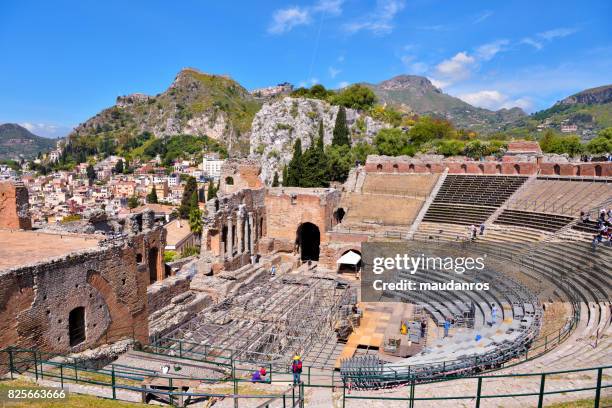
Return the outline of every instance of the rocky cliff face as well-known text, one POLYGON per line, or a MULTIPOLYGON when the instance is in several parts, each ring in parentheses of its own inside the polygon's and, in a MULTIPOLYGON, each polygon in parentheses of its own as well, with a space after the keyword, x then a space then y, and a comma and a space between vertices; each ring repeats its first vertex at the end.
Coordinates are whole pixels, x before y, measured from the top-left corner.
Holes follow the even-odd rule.
POLYGON ((152 132, 157 138, 181 134, 205 135, 224 142, 230 150, 239 153, 247 153, 251 122, 260 105, 242 86, 227 76, 206 74, 190 68, 181 71, 167 90, 155 96, 136 94, 118 97, 115 106, 106 109, 77 127, 69 137, 111 138, 120 143, 124 142, 144 131, 152 132))
MULTIPOLYGON (((293 153, 293 145, 297 138, 301 139, 303 151, 311 145, 311 139, 318 137, 319 122, 323 121, 324 133, 324 144, 331 144, 335 122, 339 107, 331 105, 325 101, 313 99, 287 97, 280 100, 264 104, 253 120, 250 147, 251 156, 261 160, 262 168, 261 176, 266 184, 271 184, 275 170, 281 175, 283 167, 290 161, 293 153)), ((374 120, 370 117, 351 109, 346 109, 347 124, 351 130, 353 143, 361 141, 371 142, 378 131, 389 125, 374 120)))
POLYGON ((604 104, 612 102, 612 85, 608 85, 599 87, 588 89, 568 97, 560 101, 559 104, 564 105, 586 104, 587 105, 600 104, 604 104))

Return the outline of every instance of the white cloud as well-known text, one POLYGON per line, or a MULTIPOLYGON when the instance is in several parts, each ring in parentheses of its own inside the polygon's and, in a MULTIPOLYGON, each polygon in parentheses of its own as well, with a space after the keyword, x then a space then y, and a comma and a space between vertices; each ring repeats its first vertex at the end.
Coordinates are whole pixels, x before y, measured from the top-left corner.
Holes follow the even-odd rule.
POLYGON ((476 59, 465 52, 460 52, 451 58, 443 61, 436 66, 436 71, 438 75, 450 81, 454 81, 463 80, 469 78, 476 63, 476 59))
POLYGON ((330 77, 333 79, 334 78, 340 73, 341 73, 341 70, 334 67, 329 67, 328 69, 330 77))
POLYGON ((533 47, 538 50, 542 49, 546 43, 551 42, 556 39, 566 37, 573 34, 579 30, 576 28, 572 28, 562 27, 558 28, 549 30, 542 32, 537 33, 535 36, 537 38, 530 37, 526 37, 521 40, 520 43, 529 45, 533 47))
POLYGON ((477 16, 474 20, 474 24, 477 24, 482 22, 486 20, 494 14, 493 12, 489 10, 485 10, 477 16))
POLYGON ((337 88, 339 89, 347 87, 351 84, 350 83, 346 81, 342 81, 338 84, 337 88))
POLYGON ((541 41, 537 41, 529 37, 525 37, 527 38, 523 38, 520 42, 522 44, 526 44, 531 46, 539 50, 543 48, 543 44, 541 41))
POLYGON ((342 13, 342 5, 344 2, 344 0, 321 0, 313 6, 312 10, 315 12, 323 12, 332 15, 338 15, 342 13))
POLYGON ((529 110, 533 105, 532 101, 528 98, 525 97, 516 99, 512 99, 506 95, 496 90, 483 90, 481 91, 457 95, 457 97, 472 105, 492 110, 498 110, 504 108, 520 107, 524 110, 529 110))
POLYGON ((311 20, 310 13, 308 10, 298 7, 289 7, 291 8, 282 9, 275 11, 273 15, 273 20, 268 28, 268 32, 272 34, 280 34, 291 31, 296 26, 308 24, 311 20))
POLYGON ((18 124, 25 128, 29 131, 36 135, 40 136, 53 138, 58 137, 62 137, 68 134, 72 129, 72 127, 60 125, 51 124, 47 123, 41 123, 23 122, 18 124))
POLYGON ((374 11, 358 20, 344 25, 344 29, 349 33, 355 33, 363 30, 365 31, 369 31, 376 35, 382 35, 390 33, 393 29, 393 20, 398 13, 404 8, 405 4, 404 0, 377 0, 377 5, 374 11))
POLYGON ((290 31, 298 26, 311 24, 313 15, 320 13, 328 15, 340 15, 342 12, 342 6, 345 0, 319 0, 315 5, 304 7, 294 6, 274 11, 272 21, 267 30, 269 34, 282 34, 290 31))
POLYGON ((311 85, 314 85, 319 83, 320 82, 318 78, 314 77, 309 80, 309 81, 311 85))
POLYGON ((487 61, 492 59, 495 55, 504 50, 509 43, 509 41, 505 39, 501 39, 503 40, 499 40, 479 46, 476 50, 476 54, 480 60, 487 61))
POLYGON ((433 78, 429 77, 431 78, 428 78, 433 85, 437 88, 441 89, 445 88, 451 84, 450 82, 437 79, 433 78))
POLYGON ((413 74, 421 75, 428 71, 429 68, 427 64, 416 60, 416 57, 412 55, 405 55, 400 58, 408 73, 413 74))
POLYGON ((558 28, 554 29, 538 33, 538 36, 548 41, 549 41, 553 40, 557 38, 562 38, 570 35, 573 34, 578 31, 577 29, 573 28, 558 28))

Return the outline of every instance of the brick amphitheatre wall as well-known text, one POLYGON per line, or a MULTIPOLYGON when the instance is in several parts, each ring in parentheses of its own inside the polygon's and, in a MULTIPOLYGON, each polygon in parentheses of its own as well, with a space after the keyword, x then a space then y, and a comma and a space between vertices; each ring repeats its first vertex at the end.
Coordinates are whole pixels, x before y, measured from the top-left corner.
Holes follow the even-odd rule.
POLYGON ((330 231, 337 223, 334 216, 334 211, 338 209, 340 202, 340 191, 331 189, 281 188, 267 188, 265 197, 266 225, 265 236, 272 238, 284 249, 292 248, 295 242, 297 229, 303 223, 310 222, 318 227, 320 234, 320 240, 322 245, 328 241, 326 231, 330 231))
MULTIPOLYGON (((148 257, 152 248, 158 249, 156 261, 158 276, 163 275, 163 250, 165 243, 165 232, 161 227, 131 237, 121 244, 73 253, 60 258, 38 264, 22 266, 0 272, 0 346, 5 347, 11 345, 24 348, 35 348, 45 351, 61 353, 76 352, 124 338, 133 338, 143 343, 148 343, 147 287, 149 283, 148 257), (70 311, 78 307, 84 307, 86 340, 75 346, 70 347, 68 325, 70 311)), ((0 361, 0 372, 6 369, 6 361, 0 361)), ((1 354, 0 359, 5 359, 7 355, 1 354)))
POLYGON ((28 191, 26 187, 22 185, 17 185, 11 182, 0 182, 0 228, 7 229, 31 229, 31 220, 28 213, 29 205, 29 201, 28 191))
POLYGON ((612 177, 612 162, 570 162, 561 157, 526 155, 504 156, 500 162, 493 157, 488 157, 483 161, 476 161, 463 157, 445 158, 433 155, 416 157, 402 156, 395 157, 375 156, 368 156, 364 169, 369 173, 442 173, 447 167, 450 174, 523 175, 533 175, 537 174, 544 175, 579 176, 593 176, 612 177))

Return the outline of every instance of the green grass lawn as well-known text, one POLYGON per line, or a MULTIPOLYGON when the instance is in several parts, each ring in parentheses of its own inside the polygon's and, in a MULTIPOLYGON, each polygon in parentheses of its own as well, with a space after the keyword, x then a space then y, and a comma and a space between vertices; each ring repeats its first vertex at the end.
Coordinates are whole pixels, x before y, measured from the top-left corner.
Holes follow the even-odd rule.
MULTIPOLYGON (((546 405, 546 408, 592 408, 594 405, 594 399, 583 399, 585 400, 580 400, 569 402, 558 403, 550 405, 546 405)), ((600 403, 600 408, 612 407, 612 397, 605 398, 601 398, 600 403)))

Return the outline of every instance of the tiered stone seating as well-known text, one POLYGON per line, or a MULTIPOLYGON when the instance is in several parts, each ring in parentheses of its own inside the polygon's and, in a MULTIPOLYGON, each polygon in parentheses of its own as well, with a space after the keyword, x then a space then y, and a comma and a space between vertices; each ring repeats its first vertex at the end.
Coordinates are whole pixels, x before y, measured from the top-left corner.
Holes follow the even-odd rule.
POLYGON ((487 206, 498 207, 506 201, 525 181, 528 177, 518 176, 493 176, 471 175, 448 175, 436 197, 434 202, 439 203, 462 204, 487 206))
POLYGON ((518 210, 572 215, 576 216, 580 211, 589 209, 599 206, 599 204, 612 197, 612 181, 605 178, 587 178, 571 177, 565 178, 544 176, 540 176, 515 195, 509 203, 509 208, 518 210))
POLYGON ((522 226, 554 232, 562 228, 572 222, 574 219, 570 217, 553 214, 540 213, 516 210, 504 209, 502 212, 493 223, 522 226))
POLYGON ((524 183, 527 178, 520 176, 493 176, 471 175, 448 175, 430 207, 424 217, 424 221, 442 222, 462 225, 479 224, 485 221, 524 183))
POLYGON ((439 174, 397 174, 389 173, 383 174, 367 173, 362 188, 355 191, 343 194, 340 206, 346 211, 341 227, 350 228, 373 224, 387 226, 409 226, 414 220, 438 179, 439 174))
POLYGON ((586 221, 582 220, 572 227, 572 229, 592 234, 596 234, 598 233, 597 222, 595 221, 590 220, 586 221))

